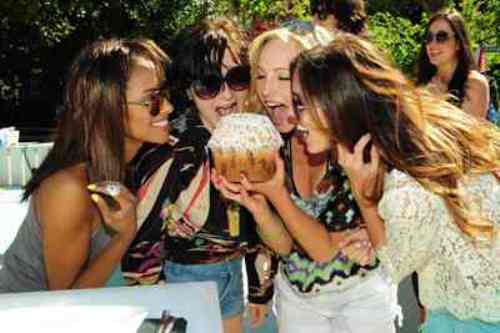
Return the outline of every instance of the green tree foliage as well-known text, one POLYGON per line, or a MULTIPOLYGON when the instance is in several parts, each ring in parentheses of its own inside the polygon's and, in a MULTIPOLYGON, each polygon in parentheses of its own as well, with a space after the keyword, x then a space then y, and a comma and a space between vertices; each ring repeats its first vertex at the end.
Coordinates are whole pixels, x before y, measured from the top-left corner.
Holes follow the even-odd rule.
POLYGON ((421 45, 421 37, 423 33, 425 25, 412 23, 409 19, 401 17, 394 16, 388 12, 379 12, 370 17, 370 24, 369 28, 371 40, 382 50, 387 50, 393 61, 397 66, 407 73, 411 73, 417 58, 421 45))
MULTIPOLYGON (((265 27, 274 26, 289 18, 310 19, 309 0, 140 0, 133 1, 119 0, 1 0, 0 5, 0 83, 0 127, 6 115, 12 119, 21 114, 22 104, 29 100, 43 101, 35 106, 40 109, 49 108, 53 110, 58 105, 65 72, 69 63, 79 49, 88 42, 100 37, 116 36, 121 37, 143 36, 152 38, 165 48, 174 32, 207 16, 228 15, 236 18, 249 30, 260 24, 265 27)), ((407 73, 411 73, 423 36, 424 27, 431 12, 445 5, 456 6, 465 16, 475 45, 500 46, 500 0, 366 0, 370 21, 370 36, 375 43, 390 54, 395 63, 407 73)), ((487 55, 490 67, 499 68, 500 55, 491 53, 487 55)), ((500 68, 493 73, 500 78, 500 68)))

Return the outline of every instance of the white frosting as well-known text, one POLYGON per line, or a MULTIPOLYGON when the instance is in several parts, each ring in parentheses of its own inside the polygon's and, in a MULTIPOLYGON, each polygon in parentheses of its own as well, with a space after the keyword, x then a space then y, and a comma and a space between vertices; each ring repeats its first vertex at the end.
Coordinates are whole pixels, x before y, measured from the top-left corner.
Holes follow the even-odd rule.
POLYGON ((259 114, 249 113, 235 113, 224 116, 220 119, 217 124, 208 143, 208 147, 214 150, 223 151, 251 151, 256 152, 264 150, 277 150, 283 145, 283 141, 279 133, 267 116, 259 114))

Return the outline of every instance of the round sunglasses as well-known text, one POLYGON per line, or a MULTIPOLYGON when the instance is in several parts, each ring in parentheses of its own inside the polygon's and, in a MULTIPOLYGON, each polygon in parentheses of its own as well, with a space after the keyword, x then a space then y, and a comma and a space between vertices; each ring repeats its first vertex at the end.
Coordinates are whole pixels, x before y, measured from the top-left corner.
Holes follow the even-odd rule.
POLYGON ((447 32, 442 30, 440 30, 435 33, 429 32, 428 33, 425 39, 426 44, 429 44, 434 41, 439 44, 442 44, 446 42, 452 37, 455 35, 451 35, 447 32))
POLYGON ((127 101, 127 104, 136 105, 144 107, 149 108, 149 112, 151 116, 156 116, 160 113, 163 102, 167 99, 168 99, 168 93, 165 91, 159 91, 159 90, 151 93, 148 97, 149 100, 139 101, 127 101))
POLYGON ((219 73, 206 75, 194 81, 192 87, 195 94, 202 99, 211 99, 217 96, 222 91, 225 89, 225 82, 232 91, 240 91, 248 89, 250 82, 250 67, 245 65, 239 65, 228 70, 225 76, 223 76, 219 73))

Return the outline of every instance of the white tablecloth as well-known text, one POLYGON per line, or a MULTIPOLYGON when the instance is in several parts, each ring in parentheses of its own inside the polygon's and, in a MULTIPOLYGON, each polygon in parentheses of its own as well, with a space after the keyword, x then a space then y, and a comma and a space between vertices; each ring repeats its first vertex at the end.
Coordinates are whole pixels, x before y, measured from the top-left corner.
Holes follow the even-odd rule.
MULTIPOLYGON (((0 295, 0 311, 24 308, 35 308, 39 309, 66 306, 95 306, 106 311, 106 306, 111 311, 118 306, 124 306, 128 305, 140 307, 146 310, 148 318, 160 318, 162 310, 168 310, 172 315, 184 317, 188 321, 187 333, 222 333, 222 322, 218 303, 217 288, 215 282, 194 282, 157 286, 125 287, 59 291, 6 294, 0 295)), ((17 326, 18 331, 23 326, 17 326)), ((42 327, 39 332, 44 332, 42 327)))
MULTIPOLYGON (((167 309, 175 316, 182 316, 188 320, 188 333, 218 333, 223 331, 216 286, 215 282, 199 282, 158 286, 138 287, 106 288, 88 290, 76 290, 28 293, 8 294, 0 295, 0 311, 16 308, 70 305, 93 305, 100 306, 133 305, 140 306, 146 309, 150 318, 159 318, 162 310, 167 309)), ((0 188, 0 258, 4 253, 13 240, 27 212, 28 204, 19 202, 22 193, 22 189, 0 188)))

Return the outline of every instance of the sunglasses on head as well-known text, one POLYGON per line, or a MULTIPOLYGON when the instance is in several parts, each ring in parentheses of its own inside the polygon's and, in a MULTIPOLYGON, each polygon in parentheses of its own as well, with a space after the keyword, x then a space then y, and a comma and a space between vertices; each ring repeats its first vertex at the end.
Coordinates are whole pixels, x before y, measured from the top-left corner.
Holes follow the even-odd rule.
POLYGON ((239 65, 228 70, 225 76, 223 76, 219 73, 206 75, 194 81, 192 85, 195 94, 202 99, 210 99, 216 97, 219 93, 225 89, 225 82, 232 91, 242 91, 248 89, 250 82, 250 66, 239 65))
POLYGON ((427 44, 429 44, 433 41, 436 41, 436 43, 441 44, 442 44, 448 41, 453 35, 450 35, 448 32, 441 30, 435 33, 435 34, 431 32, 428 33, 425 40, 427 44))
POLYGON ((141 106, 144 107, 149 108, 149 112, 151 116, 156 116, 160 113, 162 105, 165 99, 168 99, 168 93, 165 91, 158 91, 160 90, 152 92, 149 96, 149 99, 144 101, 127 101, 128 104, 141 106))

